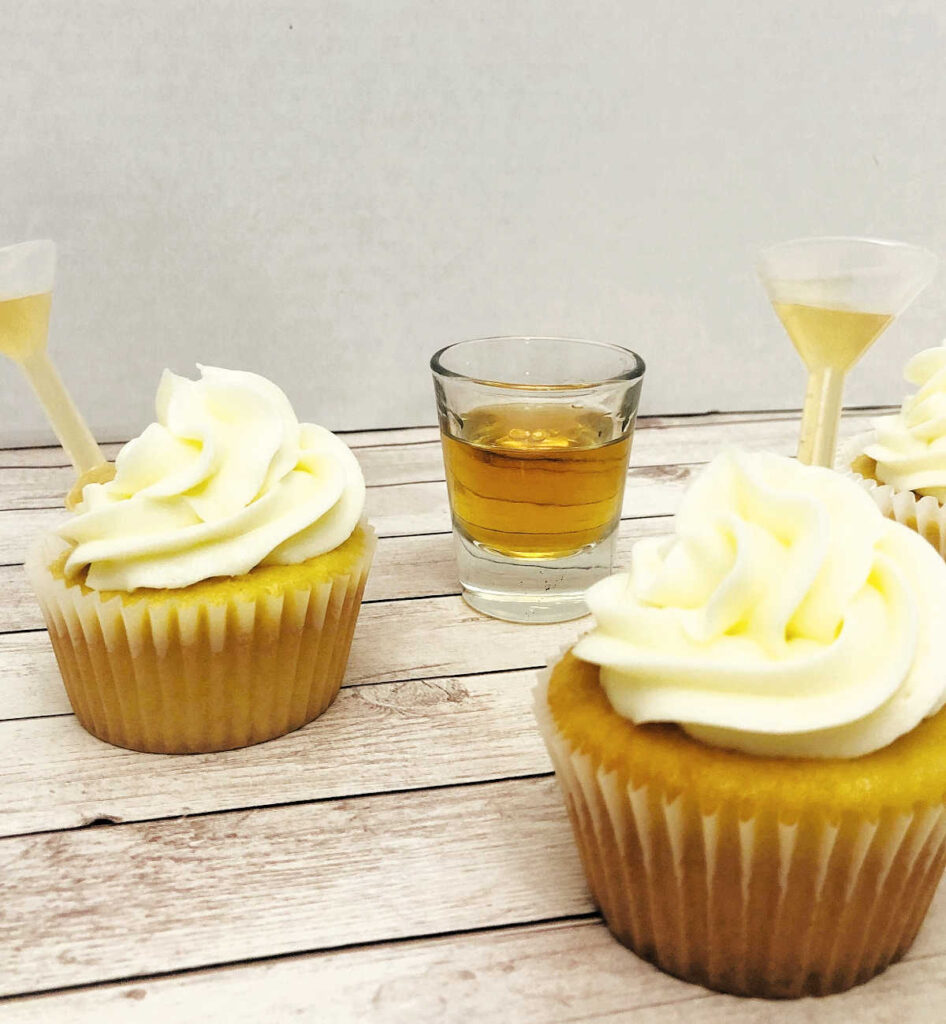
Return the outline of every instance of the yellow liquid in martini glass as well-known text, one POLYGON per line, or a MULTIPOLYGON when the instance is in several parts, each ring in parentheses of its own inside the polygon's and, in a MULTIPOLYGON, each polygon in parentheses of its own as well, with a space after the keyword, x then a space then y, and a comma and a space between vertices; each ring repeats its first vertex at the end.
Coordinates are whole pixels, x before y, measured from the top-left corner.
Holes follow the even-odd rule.
POLYGON ((841 410, 844 377, 846 373, 894 319, 894 314, 845 310, 776 301, 773 306, 809 372, 798 454, 799 460, 809 464, 827 466, 833 465, 838 422, 841 410))
POLYGON ((48 331, 52 293, 47 292, 12 299, 0 300, 0 353, 20 362, 24 360, 35 351, 40 351, 45 348, 48 331))

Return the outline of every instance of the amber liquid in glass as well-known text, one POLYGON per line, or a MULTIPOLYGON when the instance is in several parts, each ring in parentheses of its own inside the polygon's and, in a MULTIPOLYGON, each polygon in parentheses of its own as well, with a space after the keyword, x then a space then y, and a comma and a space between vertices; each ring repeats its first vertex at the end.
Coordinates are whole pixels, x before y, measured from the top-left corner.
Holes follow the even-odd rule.
POLYGON ((455 528, 468 539, 504 555, 519 558, 562 559, 607 537, 619 521, 631 444, 631 432, 623 435, 612 417, 600 410, 553 404, 503 404, 477 408, 464 415, 458 434, 441 432, 446 474, 455 528))

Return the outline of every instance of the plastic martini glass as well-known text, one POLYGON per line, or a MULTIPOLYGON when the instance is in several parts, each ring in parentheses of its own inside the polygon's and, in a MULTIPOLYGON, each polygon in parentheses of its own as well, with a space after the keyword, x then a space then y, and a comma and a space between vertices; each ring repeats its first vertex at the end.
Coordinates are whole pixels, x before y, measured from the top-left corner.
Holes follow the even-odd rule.
POLYGON ((766 249, 760 254, 759 275, 776 312, 808 370, 809 376, 802 418, 798 459, 807 464, 833 466, 845 375, 871 345, 931 281, 938 263, 935 255, 925 249, 897 242, 845 237, 823 237, 789 241, 766 249))
POLYGON ((21 368, 35 392, 53 429, 83 482, 109 475, 111 470, 85 422, 68 393, 47 352, 48 328, 56 261, 56 247, 50 240, 27 242, 0 249, 0 353, 9 357, 21 368))

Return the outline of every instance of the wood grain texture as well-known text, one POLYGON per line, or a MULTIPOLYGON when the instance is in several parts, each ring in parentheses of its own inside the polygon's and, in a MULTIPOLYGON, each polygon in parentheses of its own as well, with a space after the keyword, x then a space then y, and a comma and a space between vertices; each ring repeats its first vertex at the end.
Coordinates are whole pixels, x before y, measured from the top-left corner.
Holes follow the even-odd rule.
POLYGON ((266 744, 211 755, 148 755, 111 746, 87 734, 72 716, 0 722, 0 835, 79 827, 99 820, 134 821, 215 811, 524 776, 552 771, 530 711, 536 672, 524 671, 345 688, 325 715, 304 728, 266 744))
POLYGON ((946 955, 901 962, 868 984, 839 996, 791 1003, 741 999, 713 993, 664 975, 620 946, 598 920, 537 925, 306 956, 117 985, 11 1002, 2 1007, 6 1024, 34 1024, 51 1021, 91 1024, 113 1019, 139 1024, 197 1021, 210 1009, 215 1019, 237 1024, 290 1020, 308 1022, 410 1024, 422 1021, 462 1024, 477 1021, 531 1024, 571 1024, 576 1021, 639 1021, 648 1024, 840 1024, 942 1024, 941 1003, 946 986, 946 955))
MULTIPOLYGON (((6 884, 3 912, 5 970, 0 978, 0 996, 286 954, 587 914, 593 911, 555 780, 542 778, 356 799, 0 840, 0 865, 6 884)), ((946 902, 939 896, 907 961, 946 956, 946 902)))
POLYGON ((592 908, 555 781, 546 778, 358 798, 140 824, 112 826, 0 840, 0 871, 4 880, 1 995, 310 950, 526 922, 591 912, 592 908))

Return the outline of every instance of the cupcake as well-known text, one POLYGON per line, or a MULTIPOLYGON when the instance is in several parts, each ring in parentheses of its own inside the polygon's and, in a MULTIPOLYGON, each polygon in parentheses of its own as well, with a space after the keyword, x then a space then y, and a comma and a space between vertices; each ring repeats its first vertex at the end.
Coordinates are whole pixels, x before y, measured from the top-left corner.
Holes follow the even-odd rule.
POLYGON ((919 352, 907 364, 904 374, 907 381, 917 386, 916 393, 905 398, 899 413, 874 420, 872 431, 855 438, 842 448, 838 461, 839 469, 851 472, 868 491, 884 514, 921 534, 946 558, 946 396, 946 347, 940 346, 919 352))
POLYGON ((640 955, 675 976, 734 994, 773 997, 832 994, 869 979, 907 951, 926 913, 946 858, 946 564, 916 533, 883 517, 862 488, 839 474, 772 455, 725 452, 709 465, 684 496, 672 537, 641 540, 634 549, 631 570, 597 583, 587 597, 597 625, 552 667, 536 691, 536 714, 559 780, 591 891, 613 935, 640 955))
POLYGON ((363 519, 365 486, 357 460, 342 441, 320 426, 298 422, 287 398, 276 385, 252 373, 202 367, 196 382, 165 371, 156 394, 157 421, 119 451, 112 480, 85 484, 70 519, 31 548, 26 568, 42 609, 68 696, 80 723, 95 736, 115 745, 150 752, 208 752, 253 744, 285 734, 313 720, 330 705, 340 686, 374 548, 374 532, 363 519))

